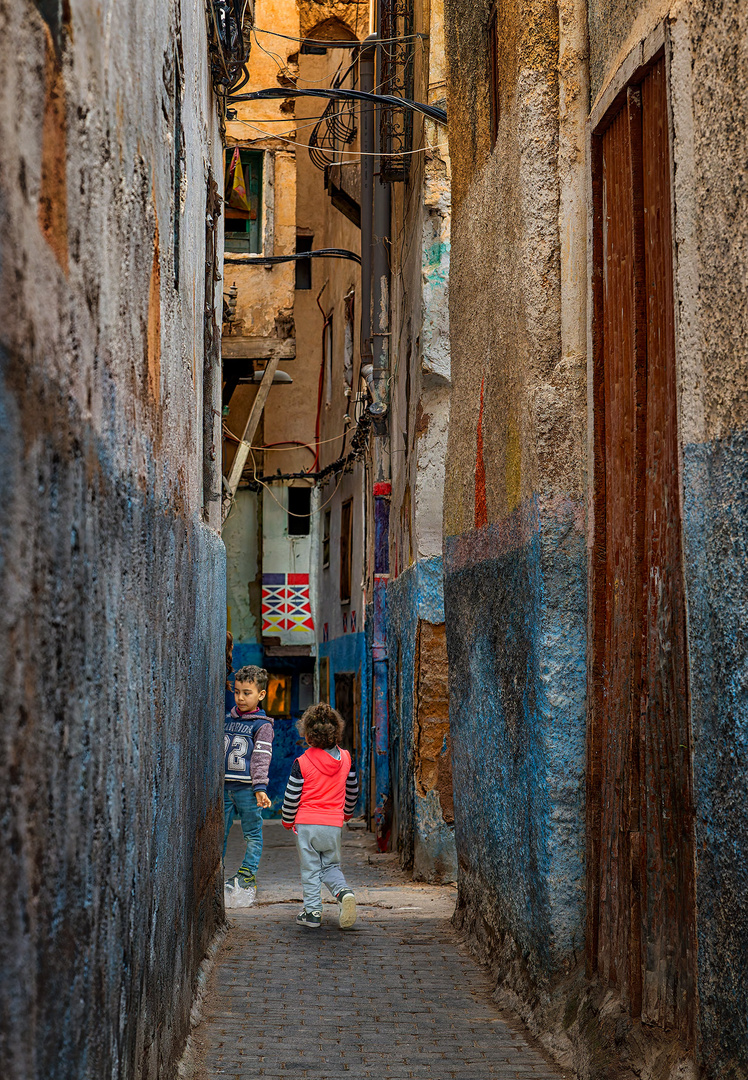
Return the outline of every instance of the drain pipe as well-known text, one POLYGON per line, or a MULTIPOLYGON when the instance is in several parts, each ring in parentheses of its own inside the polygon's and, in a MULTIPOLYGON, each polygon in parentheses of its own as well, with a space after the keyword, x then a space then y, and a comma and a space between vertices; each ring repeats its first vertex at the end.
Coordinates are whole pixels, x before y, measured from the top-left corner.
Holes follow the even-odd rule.
MULTIPOLYGON (((374 727, 375 814, 374 821, 377 844, 380 851, 390 851, 393 813, 390 783, 389 706, 387 630, 387 589, 389 578, 389 516, 391 491, 389 441, 390 269, 389 249, 391 221, 391 187, 381 181, 381 158, 375 158, 377 167, 373 182, 372 306, 371 320, 374 399, 369 408, 374 428, 374 521, 375 529, 372 664, 374 727)), ((379 154, 387 149, 381 145, 381 105, 375 113, 379 154)), ((381 84, 381 47, 378 51, 377 80, 381 84)))
MULTIPOLYGON (((361 312, 360 343, 361 373, 374 400, 375 394, 373 375, 371 328, 372 272, 373 208, 373 189, 375 138, 375 109, 373 104, 363 104, 361 110, 361 147, 362 151, 361 172, 361 312)), ((373 92, 375 67, 376 35, 372 34, 365 39, 360 54, 360 88, 366 92, 373 92)))

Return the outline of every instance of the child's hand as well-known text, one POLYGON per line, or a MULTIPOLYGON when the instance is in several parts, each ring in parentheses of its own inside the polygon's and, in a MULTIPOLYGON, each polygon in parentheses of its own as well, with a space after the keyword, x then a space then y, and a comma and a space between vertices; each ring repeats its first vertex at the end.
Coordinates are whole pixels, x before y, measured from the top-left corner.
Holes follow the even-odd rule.
POLYGON ((269 808, 271 805, 271 801, 266 792, 255 792, 256 799, 257 803, 260 808, 269 808))

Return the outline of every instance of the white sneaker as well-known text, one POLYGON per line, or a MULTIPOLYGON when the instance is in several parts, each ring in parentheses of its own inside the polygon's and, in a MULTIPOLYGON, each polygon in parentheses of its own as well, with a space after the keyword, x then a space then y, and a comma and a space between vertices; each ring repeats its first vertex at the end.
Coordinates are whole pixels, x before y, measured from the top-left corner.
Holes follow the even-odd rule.
POLYGON ((339 912, 339 925, 341 929, 347 929, 351 927, 355 924, 357 916, 356 902, 354 893, 350 889, 344 888, 337 894, 336 898, 338 902, 339 912))

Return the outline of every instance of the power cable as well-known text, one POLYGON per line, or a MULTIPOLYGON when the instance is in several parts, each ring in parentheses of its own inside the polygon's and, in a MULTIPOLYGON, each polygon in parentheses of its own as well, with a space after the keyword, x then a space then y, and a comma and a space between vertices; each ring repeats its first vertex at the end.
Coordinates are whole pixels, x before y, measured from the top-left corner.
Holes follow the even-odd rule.
POLYGON ((308 38, 300 38, 260 28, 252 27, 254 33, 262 33, 299 43, 328 48, 361 48, 384 44, 404 42, 410 40, 418 40, 423 41, 428 40, 429 34, 417 33, 384 39, 377 39, 370 41, 349 40, 345 41, 324 40, 308 38))
POLYGON ((361 256, 355 252, 345 249, 329 248, 278 256, 250 255, 240 259, 235 259, 224 257, 224 263, 231 265, 255 265, 274 264, 298 261, 309 258, 326 257, 347 259, 361 265, 361 256))
MULTIPOLYGON (((414 150, 389 153, 366 152, 358 150, 335 150, 335 154, 358 157, 362 156, 379 157, 400 157, 420 153, 429 150, 439 149, 437 145, 428 145, 414 150)), ((254 129, 268 138, 280 140, 290 144, 308 149, 310 144, 285 137, 279 134, 266 132, 247 121, 241 121, 244 125, 254 129)), ((402 104, 405 99, 393 98, 391 100, 402 104)))
POLYGON ((232 104, 244 101, 285 99, 291 97, 320 97, 343 101, 354 100, 384 104, 397 108, 407 108, 420 113, 439 123, 447 125, 447 110, 421 102, 417 102, 407 98, 384 94, 377 94, 351 89, 334 89, 317 87, 313 89, 285 88, 267 88, 245 94, 231 95, 229 99, 232 104))

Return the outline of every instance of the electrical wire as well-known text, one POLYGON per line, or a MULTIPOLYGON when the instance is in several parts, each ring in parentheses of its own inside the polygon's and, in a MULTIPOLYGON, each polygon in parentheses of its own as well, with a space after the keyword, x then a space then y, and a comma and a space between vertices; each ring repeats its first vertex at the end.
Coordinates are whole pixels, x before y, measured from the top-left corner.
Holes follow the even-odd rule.
MULTIPOLYGON (((314 453, 314 447, 328 444, 337 441, 341 438, 341 434, 345 435, 347 430, 342 433, 335 436, 329 439, 311 441, 307 443, 294 440, 282 440, 278 443, 261 446, 252 446, 251 449, 260 452, 282 452, 285 450, 293 450, 296 448, 305 448, 314 453)), ((223 433, 232 440, 238 443, 242 441, 223 423, 223 433)))
POLYGON ((383 44, 396 43, 412 40, 428 40, 429 35, 420 33, 384 39, 378 39, 367 42, 355 40, 347 41, 327 41, 309 38, 301 38, 283 34, 256 27, 252 27, 254 33, 262 33, 292 41, 313 46, 328 47, 343 47, 360 48, 383 44))
MULTIPOLYGON (((425 151, 438 149, 438 145, 428 145, 414 150, 406 151, 400 151, 396 153, 373 153, 356 150, 347 151, 345 150, 335 150, 336 155, 343 154, 356 157, 362 156, 377 157, 402 157, 402 156, 420 153, 425 151)), ((300 146, 307 149, 310 145, 297 140, 286 138, 279 134, 275 133, 268 133, 263 131, 247 121, 240 121, 247 126, 271 138, 280 140, 293 145, 300 146)))
MULTIPOLYGON (((316 509, 307 514, 298 513, 294 513, 294 517, 305 518, 311 518, 316 516, 332 502, 342 482, 346 470, 342 467, 335 488, 330 497, 316 509)), ((254 483, 262 486, 267 492, 273 500, 284 512, 288 512, 288 508, 281 503, 275 496, 269 485, 261 478, 257 476, 256 465, 253 452, 249 450, 252 458, 253 478, 254 483)))
MULTIPOLYGON (((298 119, 309 120, 309 123, 295 125, 293 116, 287 116, 275 118, 253 118, 254 124, 281 123, 291 124, 297 130, 302 130, 309 127, 313 127, 317 125, 318 121, 325 118, 326 112, 312 117, 301 117, 298 119)), ((248 122, 237 118, 228 123, 240 123, 244 124, 248 122)), ((361 115, 357 110, 354 115, 361 115)), ((272 137, 274 133, 267 133, 272 137)))
POLYGON ((447 124, 447 115, 446 110, 407 98, 393 95, 372 93, 351 89, 336 89, 317 87, 313 89, 285 88, 267 88, 245 94, 231 95, 229 100, 232 104, 244 101, 285 99, 291 97, 323 97, 343 101, 356 100, 373 103, 377 105, 387 105, 397 108, 409 108, 426 116, 441 124, 447 124))
MULTIPOLYGON (((253 27, 253 32, 255 36, 255 40, 260 50, 271 58, 278 68, 280 74, 295 82, 299 81, 314 85, 318 80, 311 80, 305 79, 298 75, 293 75, 281 56, 266 49, 257 38, 256 34, 253 27)), ((342 61, 336 72, 330 77, 334 78, 342 65, 342 61)), ((351 43, 352 47, 356 45, 355 41, 351 43)))
POLYGON ((300 261, 311 258, 342 258, 361 265, 361 258, 358 253, 345 249, 330 248, 310 251, 293 253, 281 256, 264 256, 260 254, 247 254, 244 258, 238 259, 224 258, 224 264, 248 266, 256 265, 277 264, 300 261))

